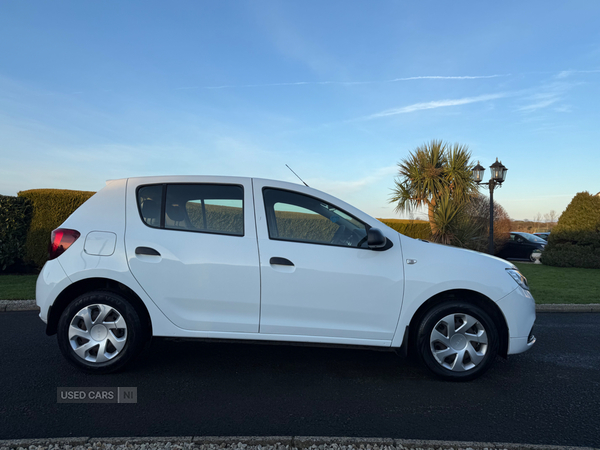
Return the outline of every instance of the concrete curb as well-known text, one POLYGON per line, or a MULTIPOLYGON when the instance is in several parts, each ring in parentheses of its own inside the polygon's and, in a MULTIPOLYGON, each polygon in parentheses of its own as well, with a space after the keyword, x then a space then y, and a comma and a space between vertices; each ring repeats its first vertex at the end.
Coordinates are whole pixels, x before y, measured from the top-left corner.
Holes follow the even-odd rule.
POLYGON ((0 300, 0 312, 11 311, 39 311, 39 308, 36 304, 35 300, 0 300))
MULTIPOLYGON (((600 303, 596 303, 594 304, 544 304, 536 305, 536 312, 571 312, 596 313, 600 312, 600 303)), ((11 311, 39 311, 39 307, 36 305, 35 300, 0 300, 0 312, 11 311)))
POLYGON ((585 312, 587 313, 592 312, 596 313, 600 312, 600 304, 597 303, 593 304, 544 304, 536 305, 536 312, 585 312))
POLYGON ((442 449, 465 450, 490 450, 494 449, 515 450, 599 450, 592 447, 585 447, 521 444, 489 442, 471 442, 428 440, 412 440, 385 438, 321 437, 301 436, 246 436, 233 437, 187 436, 172 437, 133 437, 111 438, 94 438, 84 437, 41 439, 0 440, 0 450, 29 449, 33 446, 35 450, 50 449, 56 450, 76 447, 89 448, 98 448, 105 445, 109 448, 124 446, 129 449, 145 448, 149 445, 158 444, 158 448, 170 449, 181 444, 186 444, 186 448, 194 447, 199 448, 205 445, 217 446, 222 449, 239 449, 241 445, 264 450, 264 446, 272 446, 276 448, 286 448, 290 450, 302 449, 337 450, 351 446, 357 449, 373 450, 386 448, 412 450, 437 450, 442 449))

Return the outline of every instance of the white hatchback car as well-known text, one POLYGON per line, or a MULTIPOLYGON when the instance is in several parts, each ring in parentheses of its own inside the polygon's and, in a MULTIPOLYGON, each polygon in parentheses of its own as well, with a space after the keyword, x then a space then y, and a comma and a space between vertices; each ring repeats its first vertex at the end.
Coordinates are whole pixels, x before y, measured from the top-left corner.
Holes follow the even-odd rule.
POLYGON ((497 357, 524 352, 536 342, 531 332, 535 319, 535 305, 526 280, 513 265, 495 257, 406 237, 357 209, 325 193, 301 185, 262 179, 197 176, 131 178, 111 181, 70 216, 52 235, 49 258, 37 281, 37 301, 49 335, 57 334, 59 347, 66 359, 81 369, 101 373, 117 370, 137 355, 152 336, 293 342, 381 347, 415 352, 431 371, 444 379, 469 380, 481 375, 497 357))

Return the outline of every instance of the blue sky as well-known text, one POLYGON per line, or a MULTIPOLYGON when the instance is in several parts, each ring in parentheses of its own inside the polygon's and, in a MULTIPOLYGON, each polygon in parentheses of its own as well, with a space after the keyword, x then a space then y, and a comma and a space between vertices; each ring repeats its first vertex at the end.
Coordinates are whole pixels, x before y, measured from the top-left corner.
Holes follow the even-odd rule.
POLYGON ((400 217, 388 201, 398 162, 423 143, 437 138, 469 145, 474 160, 489 168, 497 156, 509 169, 506 184, 494 194, 513 219, 533 218, 537 213, 562 212, 577 191, 600 192, 600 1, 416 2, 382 1, 102 1, 0 1, 0 194, 15 195, 18 191, 36 188, 99 190, 107 179, 146 175, 191 174, 253 176, 298 181, 284 165, 289 164, 310 186, 331 193, 377 217, 400 217))

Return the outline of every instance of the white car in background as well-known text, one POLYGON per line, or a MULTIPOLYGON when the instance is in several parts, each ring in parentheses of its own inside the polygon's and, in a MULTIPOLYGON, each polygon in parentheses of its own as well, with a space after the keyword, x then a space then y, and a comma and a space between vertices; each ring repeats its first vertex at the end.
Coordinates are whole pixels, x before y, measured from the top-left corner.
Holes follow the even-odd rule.
POLYGON ((451 380, 470 380, 484 373, 497 357, 524 352, 536 342, 531 332, 535 319, 535 305, 526 281, 516 267, 496 257, 405 237, 359 210, 323 192, 297 184, 254 178, 194 176, 132 178, 110 181, 52 233, 50 256, 37 281, 37 301, 49 335, 57 334, 59 348, 69 362, 86 371, 102 373, 118 370, 138 354, 152 336, 293 342, 380 347, 413 351, 435 375, 451 380))

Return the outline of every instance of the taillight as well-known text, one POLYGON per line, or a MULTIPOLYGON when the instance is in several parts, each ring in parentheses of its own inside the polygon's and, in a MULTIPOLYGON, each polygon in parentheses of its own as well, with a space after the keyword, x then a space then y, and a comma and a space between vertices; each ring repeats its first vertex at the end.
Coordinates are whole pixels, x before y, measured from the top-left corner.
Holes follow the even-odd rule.
POLYGON ((48 261, 56 258, 66 251, 80 236, 80 234, 78 231, 70 229, 63 229, 59 228, 51 232, 51 241, 49 247, 49 254, 48 261))

